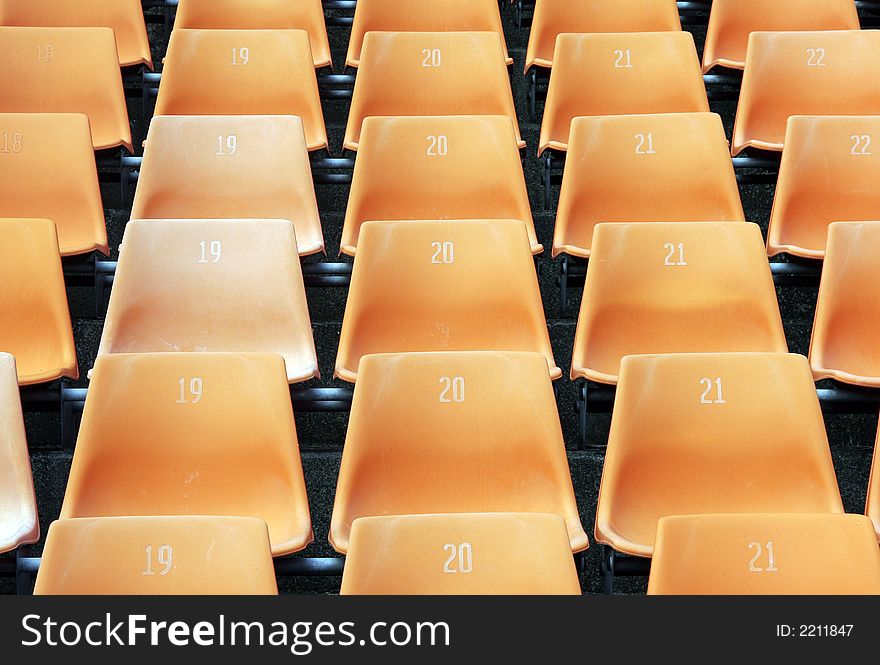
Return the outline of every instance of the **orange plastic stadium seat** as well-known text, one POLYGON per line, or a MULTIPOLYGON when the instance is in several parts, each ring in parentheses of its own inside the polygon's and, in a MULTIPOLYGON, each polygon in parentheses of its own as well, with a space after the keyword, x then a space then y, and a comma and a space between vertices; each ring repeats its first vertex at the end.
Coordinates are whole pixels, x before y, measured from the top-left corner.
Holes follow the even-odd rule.
POLYGON ((774 151, 782 151, 788 118, 795 115, 880 115, 880 30, 853 30, 849 31, 782 32, 756 32, 751 34, 732 140, 732 151, 734 155, 749 147, 774 151))
POLYGON ((810 360, 816 379, 835 379, 844 383, 873 388, 880 388, 880 349, 876 341, 877 326, 880 322, 880 308, 876 300, 877 286, 880 281, 880 265, 876 259, 880 250, 880 222, 862 223, 843 222, 830 224, 828 236, 828 247, 824 261, 810 349, 810 360))
POLYGON ((768 234, 768 253, 772 256, 784 252, 812 259, 824 259, 829 224, 839 221, 880 220, 880 141, 880 116, 794 116, 789 118, 768 234))
POLYGON ((332 64, 322 0, 180 0, 174 24, 176 29, 270 30, 301 29, 307 31, 315 68, 323 68, 332 64))
POLYGON ((595 532, 596 540, 624 553, 641 556, 652 556, 658 520, 665 516, 722 513, 844 513, 822 415, 806 357, 792 354, 725 353, 717 354, 676 354, 660 356, 629 356, 622 361, 599 496, 595 532))
POLYGON ((317 150, 327 148, 327 137, 310 47, 308 33, 302 30, 200 30, 174 29, 170 40, 154 115, 294 115, 302 117, 308 150, 317 150))
POLYGON ((133 219, 286 219, 294 222, 299 254, 306 255, 324 251, 324 241, 301 118, 294 116, 160 116, 151 121, 132 211, 133 219))
POLYGON ((130 153, 132 149, 131 133, 113 31, 109 28, 66 28, 0 27, 0 51, 5 55, 0 60, 0 113, 83 113, 89 117, 93 146, 96 150, 124 146, 130 153))
POLYGON ((28 385, 52 381, 61 377, 79 378, 71 321, 54 222, 43 219, 0 219, 0 341, 0 351, 15 356, 19 385, 28 385))
POLYGON ((283 358, 270 354, 158 353, 98 357, 93 371, 60 518, 195 515, 259 517, 267 523, 273 556, 299 551, 312 541, 310 516, 283 358))
POLYGON ((356 384, 330 528, 329 541, 338 552, 347 553, 353 523, 360 517, 488 512, 547 513, 560 516, 566 524, 570 553, 585 550, 589 542, 580 522, 553 391, 545 358, 539 353, 467 352, 463 353, 423 353, 367 356, 362 360, 360 377, 356 384))
POLYGON ((61 255, 66 256, 97 251, 108 254, 107 232, 88 118, 81 114, 0 114, 0 217, 45 218, 53 220, 56 225, 61 255))
POLYGON ((520 135, 502 39, 497 32, 447 32, 411 33, 369 32, 365 36, 344 141, 345 149, 358 150, 363 120, 371 116, 505 115, 511 118, 519 146, 525 147, 520 135))
POLYGON ((346 66, 359 67, 365 35, 370 32, 443 32, 492 31, 497 33, 501 38, 507 64, 513 64, 513 59, 508 56, 498 2, 494 0, 358 0, 356 7, 346 61, 346 66))
POLYGON ((558 35, 564 33, 609 33, 678 31, 682 29, 677 4, 675 0, 578 0, 536 0, 526 57, 526 72, 533 66, 549 68, 553 66, 554 50, 558 35))
POLYGON ((568 148, 570 127, 574 118, 581 116, 708 112, 709 104, 692 35, 688 32, 673 32, 584 34, 562 34, 558 37, 540 134, 539 154, 548 149, 564 151, 568 148))
POLYGON ((519 513, 480 513, 470 514, 417 515, 357 518, 353 524, 341 587, 341 595, 579 595, 581 590, 565 523, 559 515, 519 513))
POLYGON ((624 222, 745 221, 744 214, 726 137, 721 119, 718 115, 706 113, 584 117, 573 119, 555 227, 553 253, 589 257, 594 227, 601 222, 624 222))
POLYGON ((144 64, 152 69, 152 60, 141 0, 74 0, 0 0, 0 25, 12 26, 73 27, 107 27, 114 30, 119 65, 124 67, 144 64))
POLYGON ((50 526, 35 588, 35 595, 276 595, 277 587, 266 523, 254 517, 169 516, 165 517, 106 517, 58 520, 50 526))
POLYGON ((758 31, 772 31, 859 30, 861 25, 854 0, 774 0, 770 2, 763 0, 713 0, 707 32, 703 57, 703 71, 707 72, 716 66, 742 70, 745 65, 749 34, 758 31))
POLYGON ((354 383, 362 356, 378 353, 485 350, 542 352, 552 379, 562 375, 555 363, 525 225, 515 220, 369 222, 363 225, 343 322, 336 364, 336 377, 354 383))
POLYGON ((11 551, 24 544, 31 544, 39 541, 39 526, 36 503, 19 391, 15 361, 11 354, 0 352, 0 553, 11 551))
POLYGON ((788 352, 772 277, 758 226, 750 223, 676 223, 654 222, 627 224, 600 224, 596 226, 574 346, 571 379, 583 378, 604 383, 616 383, 622 357, 650 353, 788 352))
POLYGON ((290 383, 308 380, 319 373, 293 223, 285 220, 137 220, 127 224, 98 355, 167 352, 248 352, 277 354, 285 359, 290 383))
POLYGON ((880 539, 880 445, 875 444, 874 455, 867 496, 866 507, 866 515, 871 518, 878 539, 880 539))
POLYGON ((520 220, 525 223, 533 253, 540 253, 543 249, 536 237, 520 154, 513 126, 506 116, 447 116, 443 117, 371 117, 364 120, 342 236, 341 251, 349 255, 355 254, 361 224, 368 221, 426 220, 499 218, 520 220))
POLYGON ((664 517, 659 520, 648 588, 650 595, 837 595, 880 594, 880 553, 870 519, 859 515, 819 514, 731 514, 664 517))

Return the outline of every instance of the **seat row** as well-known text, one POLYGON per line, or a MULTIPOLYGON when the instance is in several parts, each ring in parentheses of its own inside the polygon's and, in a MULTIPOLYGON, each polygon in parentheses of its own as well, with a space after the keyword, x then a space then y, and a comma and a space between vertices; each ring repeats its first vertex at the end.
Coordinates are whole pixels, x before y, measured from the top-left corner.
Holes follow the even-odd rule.
MULTIPOLYGON (((276 353, 285 358, 290 383, 317 377, 318 368, 293 224, 284 220, 135 220, 127 226, 98 355, 195 351, 276 353)), ((747 351, 785 352, 787 347, 769 267, 758 226, 744 222, 597 224, 574 346, 571 377, 616 384, 622 357, 647 353, 747 351)), ((544 354, 551 378, 562 376, 553 356, 525 227, 517 220, 369 222, 362 225, 336 362, 336 376, 354 383, 362 357, 377 353, 466 350, 534 351, 544 354)), ((0 325, 0 347, 17 356, 22 386, 79 374, 54 225, 48 220, 4 220, 0 226, 0 301, 6 315, 0 325)), ((832 223, 810 354, 816 378, 832 377, 856 385, 880 386, 880 355, 870 342, 880 313, 866 285, 880 280, 874 255, 880 246, 880 223, 832 223)))
MULTIPOLYGON (((629 356, 624 360, 597 508, 595 539, 626 554, 658 557, 658 591, 877 592, 880 584, 880 491, 876 467, 866 505, 879 534, 872 534, 870 520, 843 514, 820 409, 806 359, 793 354, 707 354, 629 356), (681 561, 703 561, 688 577, 682 582, 681 561), (706 549, 721 542, 721 552, 704 559, 706 549), (758 579, 757 567, 781 574, 758 579), (767 517, 722 517, 734 513, 759 513, 767 517), (846 548, 848 567, 835 559, 846 548), (664 521, 678 515, 715 515, 664 521), (824 533, 830 548, 815 546, 824 533)), ((125 354, 100 358, 94 371, 59 522, 50 529, 36 590, 44 592, 268 591, 274 583, 268 558, 304 549, 313 537, 283 360, 268 354, 125 354), (216 535, 231 548, 208 561, 205 551, 216 535)), ((571 554, 586 549, 545 357, 534 353, 472 352, 372 355, 362 361, 338 482, 329 538, 336 551, 349 554, 342 589, 353 593, 452 592, 576 592, 577 579, 571 554)), ((12 358, 2 355, 5 472, 15 481, 3 484, 3 549, 39 538, 12 358)))

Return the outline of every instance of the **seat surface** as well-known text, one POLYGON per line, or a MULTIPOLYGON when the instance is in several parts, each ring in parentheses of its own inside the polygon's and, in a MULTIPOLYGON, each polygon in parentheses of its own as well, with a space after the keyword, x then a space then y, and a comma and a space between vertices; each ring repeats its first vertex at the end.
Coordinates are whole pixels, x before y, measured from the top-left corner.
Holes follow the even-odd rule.
POLYGON ((789 119, 768 232, 768 254, 773 256, 783 252, 811 259, 824 259, 829 225, 834 222, 880 220, 880 116, 795 116, 789 119))
POLYGON ((330 66, 332 62, 322 0, 228 0, 180 0, 174 23, 175 29, 249 30, 270 29, 274 30, 301 29, 308 32, 314 65, 317 69, 330 66))
POLYGON ((526 230, 522 222, 511 220, 441 221, 369 222, 363 225, 344 316, 336 365, 336 376, 347 381, 356 381, 360 359, 367 354, 381 353, 487 350, 540 352, 544 355, 552 378, 562 375, 554 360, 526 230))
POLYGON ((592 0, 588 2, 581 0, 536 0, 526 56, 526 72, 533 66, 549 68, 553 66, 554 51, 557 35, 564 33, 607 33, 681 31, 681 23, 676 0, 592 0))
POLYGON ((17 379, 15 360, 11 354, 0 352, 0 553, 11 551, 24 544, 31 544, 39 541, 40 531, 30 461, 17 379))
POLYGON ((573 119, 556 220, 553 253, 589 257, 594 227, 601 222, 630 222, 741 221, 745 219, 735 175, 721 118, 716 114, 697 113, 624 116, 586 117, 573 119))
POLYGON ((528 512, 556 514, 566 522, 571 552, 587 549, 588 541, 579 519, 553 392, 544 356, 532 353, 470 352, 375 355, 364 358, 355 390, 330 527, 330 542, 337 551, 347 553, 353 523, 360 517, 423 514, 490 512, 528 512))
POLYGON ((502 39, 496 32, 435 32, 413 33, 369 32, 365 37, 344 140, 344 148, 357 151, 364 118, 373 116, 505 115, 511 118, 520 148, 525 146, 520 135, 502 39))
POLYGON ((806 358, 792 354, 676 354, 664 356, 630 356, 622 361, 598 502, 595 539, 629 555, 652 556, 658 519, 672 515, 731 513, 843 513, 820 407, 806 358))
POLYGON ((880 554, 870 520, 858 515, 816 514, 733 514, 666 517, 660 520, 648 588, 649 595, 832 595, 880 594, 880 554))
POLYGON ((169 516, 165 517, 111 517, 58 520, 50 526, 35 588, 35 595, 276 595, 277 589, 266 524, 260 519, 248 517, 169 516))
POLYGON ((829 378, 849 384, 873 388, 880 387, 880 350, 876 342, 877 327, 880 323, 880 308, 876 296, 880 275, 877 257, 880 250, 880 222, 865 223, 834 223, 829 226, 828 247, 823 266, 810 349, 810 360, 816 380, 829 378))
POLYGON ((98 355, 171 352, 249 352, 278 354, 284 358, 290 383, 307 380, 319 374, 293 224, 284 220, 134 220, 127 225, 98 355))
POLYGON ((159 116, 151 122, 132 211, 132 219, 282 219, 294 221, 300 256, 324 251, 324 241, 301 118, 294 116, 159 116))
POLYGON ((169 43, 154 115, 296 115, 302 118, 309 151, 327 148, 327 137, 308 35, 304 30, 202 30, 174 29, 169 43))
POLYGON ((442 32, 446 31, 461 32, 473 31, 482 32, 494 31, 501 37, 507 64, 513 64, 513 59, 508 56, 498 2, 494 0, 359 0, 356 6, 346 61, 347 67, 359 67, 364 38, 367 32, 442 32))
POLYGON ((853 0, 774 0, 770 2, 763 0, 713 0, 706 37, 703 58, 703 71, 707 72, 717 65, 734 69, 744 69, 749 35, 757 31, 774 31, 857 30, 861 28, 857 9, 853 0))
POLYGON ((28 385, 52 381, 61 377, 78 378, 77 360, 55 226, 51 221, 42 219, 0 219, 0 313, 0 352, 11 353, 16 359, 19 385, 28 385))
POLYGON ((161 353, 157 354, 129 354, 99 357, 93 371, 60 518, 193 515, 249 516, 262 518, 268 526, 273 556, 301 550, 312 541, 310 517, 289 392, 282 358, 267 354, 161 353))
POLYGON ((604 383, 616 383, 621 360, 626 355, 653 353, 788 352, 773 282, 758 225, 747 223, 706 223, 667 223, 597 224, 574 345, 571 379, 583 378, 604 383))
POLYGON ((0 51, 5 55, 0 61, 0 113, 83 113, 89 117, 94 150, 123 146, 132 153, 131 132, 113 30, 109 28, 0 27, 0 51))
POLYGON ((536 237, 517 139, 511 121, 505 116, 471 116, 463 117, 371 117, 364 120, 342 236, 341 251, 349 255, 355 254, 361 223, 368 221, 426 220, 499 218, 520 220, 525 223, 533 253, 540 253, 543 249, 536 237))
POLYGON ((672 32, 584 34, 562 34, 558 36, 540 134, 539 154, 549 148, 563 151, 567 149, 571 124, 574 117, 637 114, 709 112, 709 105, 693 37, 689 32, 672 32))
POLYGON ((341 595, 578 595, 581 591, 565 525, 560 516, 548 514, 506 513, 419 515, 359 518, 354 522, 342 582, 341 595))
POLYGON ((795 115, 880 115, 880 30, 853 30, 849 31, 779 32, 755 32, 751 34, 733 133, 732 150, 734 155, 749 147, 773 151, 782 151, 788 118, 795 115))
POLYGON ((108 27, 114 30, 119 66, 147 65, 152 70, 152 60, 141 0, 77 0, 73 3, 68 0, 0 0, 0 25, 11 26, 70 27, 108 27))
POLYGON ((105 255, 109 254, 104 212, 88 118, 81 114, 57 114, 17 113, 0 115, 0 217, 45 218, 55 222, 61 254, 65 256, 100 251, 105 255))

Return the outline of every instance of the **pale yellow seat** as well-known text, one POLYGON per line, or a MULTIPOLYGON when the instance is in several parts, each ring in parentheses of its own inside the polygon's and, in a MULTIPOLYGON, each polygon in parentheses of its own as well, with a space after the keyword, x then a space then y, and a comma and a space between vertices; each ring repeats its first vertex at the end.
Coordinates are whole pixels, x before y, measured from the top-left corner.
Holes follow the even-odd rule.
POLYGON ((319 373, 293 223, 285 220, 134 220, 127 224, 98 353, 99 357, 116 354, 174 352, 247 352, 276 354, 284 358, 290 383, 308 380, 319 373))
POLYGON ((286 219, 294 222, 299 255, 303 256, 324 251, 324 242, 302 121, 297 116, 160 116, 153 119, 150 125, 131 215, 132 219, 286 219))
POLYGON ((261 519, 248 517, 166 516, 162 517, 107 517, 58 520, 50 526, 34 591, 35 595, 276 595, 277 589, 267 527, 261 519))

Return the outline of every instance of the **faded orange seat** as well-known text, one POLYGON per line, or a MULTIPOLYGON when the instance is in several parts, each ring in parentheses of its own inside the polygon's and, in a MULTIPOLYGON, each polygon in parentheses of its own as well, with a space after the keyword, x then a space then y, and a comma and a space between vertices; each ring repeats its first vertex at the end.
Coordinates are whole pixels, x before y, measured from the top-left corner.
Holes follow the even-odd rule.
POLYGON ((119 65, 124 67, 144 64, 152 69, 152 60, 141 0, 74 0, 0 0, 0 25, 12 26, 59 27, 107 27, 114 30, 119 65))
POLYGON ((745 221, 744 214, 726 137, 721 119, 718 115, 706 113, 584 117, 573 119, 555 227, 553 253, 589 257, 593 231, 597 223, 612 222, 745 221))
POLYGON ((35 595, 276 595, 277 588, 266 523, 259 519, 248 517, 168 516, 164 517, 109 517, 58 520, 50 526, 34 591, 35 595))
POLYGON ((61 255, 66 256, 97 251, 108 254, 107 232, 88 118, 81 114, 52 114, 22 113, 18 114, 0 114, 0 217, 45 218, 55 221, 61 255))
POLYGON ((526 56, 526 72, 533 66, 549 68, 553 66, 554 50, 558 35, 564 33, 609 33, 681 31, 681 23, 676 0, 592 0, 588 2, 581 0, 536 0, 526 56))
POLYGON ((321 0, 225 0, 180 0, 174 23, 175 29, 248 30, 270 29, 274 30, 301 29, 308 32, 314 65, 317 69, 332 65, 330 49, 321 0))
POLYGON ((616 384, 622 357, 630 355, 652 353, 788 352, 774 286, 759 227, 750 223, 659 223, 603 224, 596 225, 574 346, 571 377, 616 384))
POLYGON ((410 0, 358 0, 349 41, 346 66, 359 67, 365 34, 372 32, 462 32, 473 31, 496 32, 501 38, 507 64, 513 64, 513 59, 508 56, 498 2, 494 0, 424 0, 417 2, 410 0))
POLYGON ((105 356, 96 359, 60 517, 64 519, 90 517, 202 515, 259 517, 267 523, 273 556, 299 551, 312 541, 309 511, 283 358, 270 354, 158 353, 105 356))
POLYGON ((874 455, 870 477, 866 503, 866 515, 871 518, 878 539, 880 539, 880 447, 875 443, 874 455))
POLYGON ((113 31, 109 28, 0 27, 0 81, 0 113, 83 113, 89 117, 93 146, 96 150, 124 146, 130 153, 132 149, 131 133, 113 31))
POLYGON ((40 532, 35 495, 18 385, 15 359, 8 353, 0 352, 0 553, 11 551, 24 544, 38 543, 40 532))
POLYGON ((570 553, 585 550, 589 544, 578 515, 553 389, 547 373, 547 361, 541 354, 496 352, 378 354, 363 358, 355 391, 336 493, 329 537, 334 548, 343 554, 348 551, 352 525, 360 517, 487 512, 547 513, 560 516, 566 524, 570 553))
POLYGON ((132 211, 132 219, 286 219, 294 222, 299 254, 306 255, 324 251, 324 242, 302 122, 297 116, 160 116, 151 121, 132 211))
POLYGON ((567 149, 571 122, 575 117, 638 114, 709 112, 709 105, 693 37, 689 32, 672 32, 584 34, 562 34, 558 37, 539 141, 539 155, 549 148, 563 151, 567 149))
POLYGON ((647 593, 654 595, 837 595, 880 594, 880 552, 870 520, 861 515, 815 514, 732 514, 665 517, 659 521, 647 593))
POLYGON ((16 360, 19 385, 28 385, 52 381, 61 377, 78 378, 77 361, 55 226, 51 221, 43 219, 0 219, 0 341, 0 351, 12 354, 16 360))
POLYGON ((327 148, 327 137, 308 35, 304 30, 200 30, 174 29, 170 40, 155 110, 155 116, 168 115, 296 115, 302 118, 309 151, 327 148))
POLYGON ((880 116, 794 116, 789 118, 768 234, 768 253, 772 256, 783 252, 814 259, 822 259, 825 255, 828 227, 832 222, 847 221, 880 220, 880 116))
POLYGON ((880 32, 873 30, 782 32, 756 32, 751 34, 732 140, 732 151, 734 156, 748 147, 777 151, 782 151, 788 118, 795 115, 880 115, 880 32))
POLYGON ((319 374, 293 224, 285 220, 140 220, 127 223, 98 355, 169 352, 247 352, 279 354, 286 362, 288 380, 292 383, 307 380, 319 374))
POLYGON ((774 31, 859 30, 860 24, 857 8, 853 0, 774 0, 770 2, 763 0, 713 0, 710 15, 703 56, 703 71, 707 72, 716 66, 742 70, 745 65, 749 34, 758 31, 774 31))
POLYGON ((514 126, 506 116, 448 116, 444 117, 371 117, 364 120, 341 241, 341 252, 350 255, 355 254, 361 224, 368 221, 422 220, 499 218, 520 220, 525 223, 533 253, 540 253, 543 249, 536 237, 514 126))
POLYGON ((641 556, 652 556, 658 520, 666 516, 723 513, 843 513, 822 414, 806 358, 793 354, 734 353, 728 354, 684 354, 660 356, 628 356, 622 362, 599 496, 595 532, 596 540, 624 553, 641 556))
POLYGON ((544 355, 552 379, 562 375, 555 363, 525 226, 516 220, 367 222, 362 227, 341 333, 335 376, 352 383, 357 379, 359 362, 365 355, 379 353, 488 350, 537 352, 544 355))
POLYGON ((874 388, 880 387, 880 348, 876 342, 880 311, 876 298, 880 269, 877 258, 880 247, 880 222, 866 223, 834 223, 829 226, 828 247, 823 266, 810 349, 810 360, 816 380, 831 378, 845 383, 874 388))
POLYGON ((419 515, 359 518, 354 521, 341 587, 341 595, 579 595, 581 591, 564 520, 557 515, 520 513, 480 513, 465 514, 419 515))
POLYGON ((526 146, 520 136, 502 39, 496 32, 435 32, 413 33, 370 32, 365 35, 343 146, 350 150, 358 150, 362 124, 366 117, 375 116, 505 115, 510 118, 520 147, 526 146))

